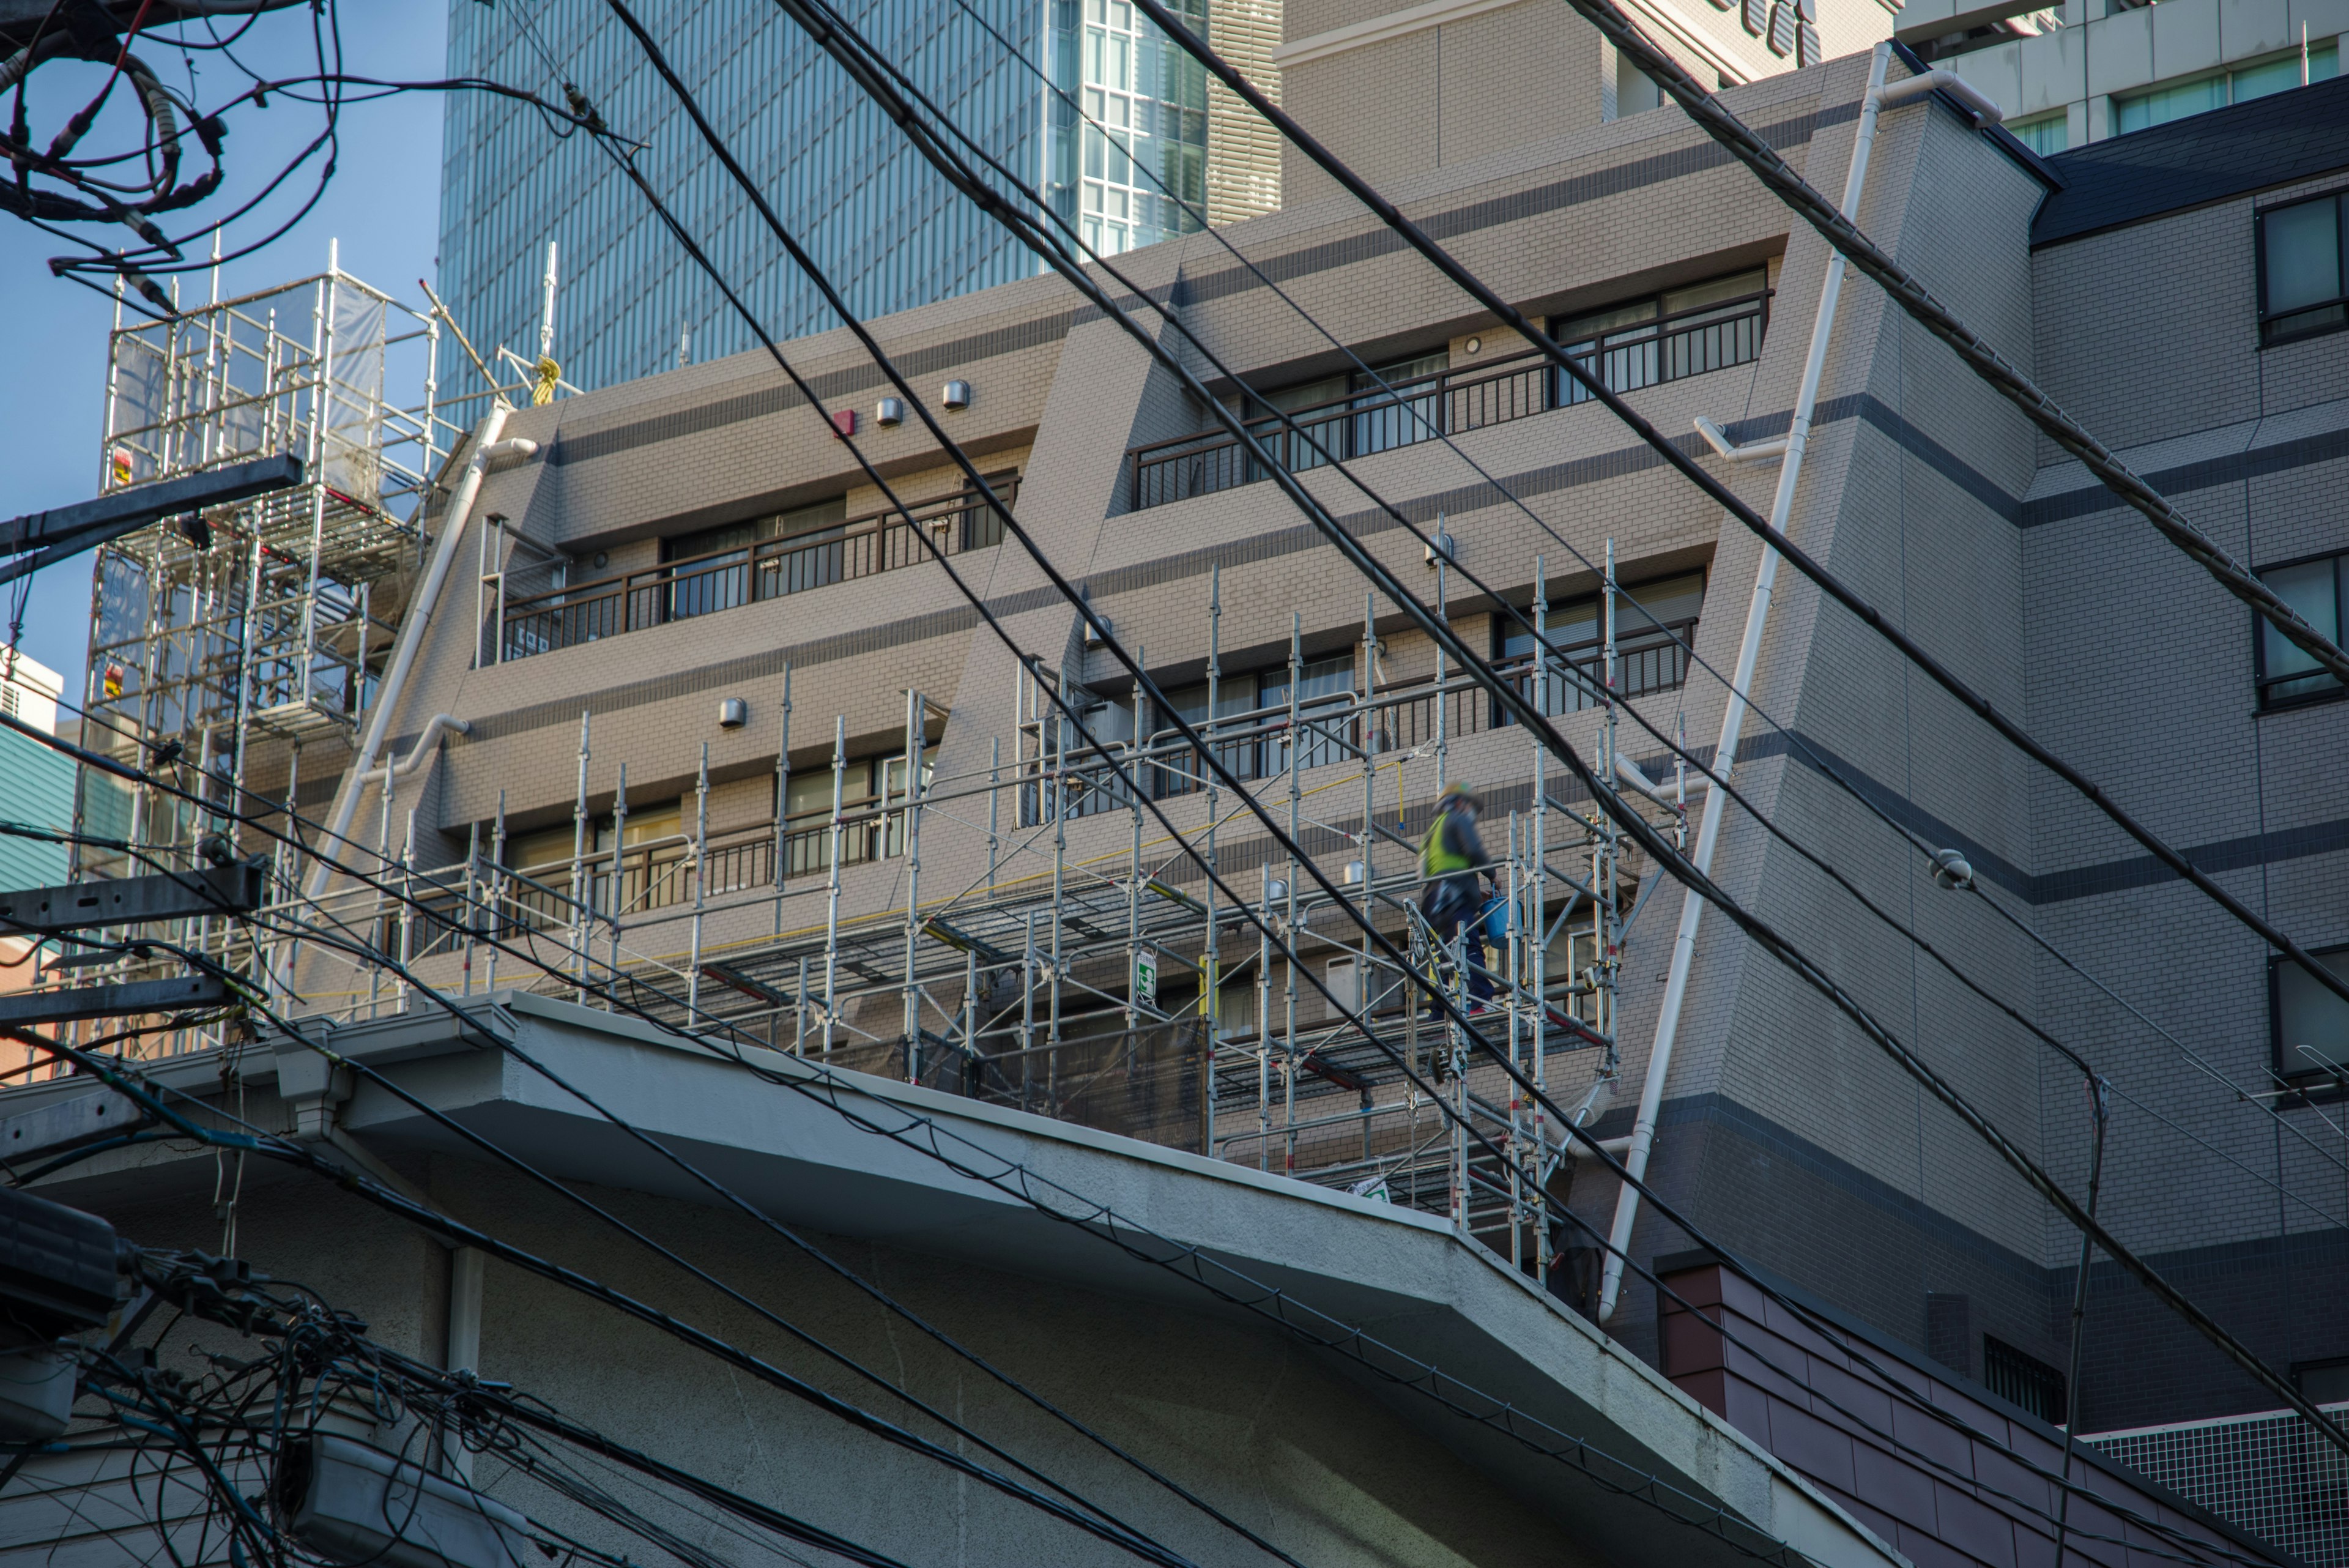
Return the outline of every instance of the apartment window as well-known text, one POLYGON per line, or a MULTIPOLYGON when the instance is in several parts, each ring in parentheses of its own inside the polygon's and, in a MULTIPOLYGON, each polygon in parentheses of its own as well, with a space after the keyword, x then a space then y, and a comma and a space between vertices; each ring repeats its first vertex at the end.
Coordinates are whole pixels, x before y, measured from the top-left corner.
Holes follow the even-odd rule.
MULTIPOLYGON (((2333 1075, 2349 1069, 2349 1004, 2294 961, 2276 954, 2270 961, 2270 992, 2272 1043, 2277 1071, 2287 1078, 2333 1075)), ((2349 978, 2349 945, 2313 950, 2311 955, 2337 977, 2349 978)))
MULTIPOLYGON (((1309 769, 1345 759, 1353 735, 1354 656, 1350 654, 1303 664, 1297 693, 1303 737, 1299 765, 1309 769)), ((1260 719, 1235 729, 1285 722, 1289 696, 1288 668, 1280 666, 1254 674, 1223 675, 1217 682, 1216 719, 1228 724, 1244 714, 1257 713, 1260 719)), ((1284 732, 1219 742, 1215 748, 1218 760, 1237 778, 1247 779, 1284 774, 1289 764, 1289 738, 1284 732)), ((1156 787, 1162 798, 1205 788, 1206 769, 1186 756, 1159 769, 1156 787)), ((1196 728, 1208 721, 1206 685, 1202 683, 1167 693, 1171 709, 1196 728)))
MULTIPOLYGON (((2255 682, 2261 710, 2287 707, 2337 694, 2341 683, 2266 620, 2255 616, 2255 682)), ((2333 555, 2266 568, 2258 574, 2262 581, 2329 640, 2340 642, 2342 581, 2346 556, 2333 555)))
MULTIPOLYGON (((674 535, 662 541, 662 561, 671 566, 663 610, 668 619, 687 618, 739 607, 757 597, 771 597, 776 586, 758 584, 752 566, 752 552, 761 543, 819 535, 845 522, 845 496, 769 516, 674 535)), ((800 575, 810 578, 781 591, 795 591, 840 580, 840 552, 836 549, 817 553, 800 575)))
POLYGON ((2293 1380, 2304 1397, 2313 1403, 2323 1406, 2349 1403, 2349 1355, 2296 1363, 2292 1368, 2293 1380))
MULTIPOLYGON (((1315 768, 1342 760, 1348 753, 1340 742, 1350 740, 1354 659, 1352 654, 1305 663, 1299 669, 1296 696, 1301 736, 1298 762, 1301 768, 1315 768)), ((1260 679, 1258 707, 1285 709, 1291 700, 1289 671, 1286 667, 1266 672, 1260 679)), ((1285 734, 1266 740, 1262 772, 1268 775, 1286 772, 1290 764, 1289 738, 1285 734)))
MULTIPOLYGON (((2296 50, 2271 59, 2183 82, 2169 84, 2112 99, 2116 135, 2131 132, 2303 85, 2302 55, 2296 50)), ((2333 78, 2338 71, 2338 45, 2331 42, 2308 49, 2304 80, 2311 82, 2333 78)))
MULTIPOLYGON (((1768 290, 1765 268, 1756 268, 1551 322, 1550 334, 1610 389, 1619 393, 1748 362, 1758 357, 1766 326, 1768 290)), ((1570 405, 1592 397, 1579 383, 1559 371, 1558 402, 1570 405)))
POLYGON ((1991 1392, 2052 1425, 2062 1425, 2066 1418, 2065 1377, 2062 1371, 1987 1334, 1983 1337, 1984 1363, 1984 1385, 1991 1392))
POLYGON ((2043 158, 2065 151, 2068 144, 2068 117, 2064 111, 2008 123, 2007 129, 2025 146, 2043 158))
MULTIPOLYGON (((831 865, 831 816, 833 801, 833 773, 828 763, 789 775, 785 803, 785 865, 788 877, 827 870, 831 865)), ((905 755, 900 751, 845 762, 840 773, 840 801, 843 815, 852 815, 879 808, 892 808, 907 799, 905 755)), ((905 813, 851 823, 841 831, 842 860, 844 865, 893 857, 903 851, 905 813)), ((936 747, 926 749, 921 767, 925 788, 934 774, 936 747)))
POLYGON ((2262 346, 2271 346, 2349 326, 2349 282, 2344 276, 2343 201, 2337 194, 2267 209, 2255 217, 2260 327, 2262 346))
MULTIPOLYGON (((1688 654, 1702 608, 1705 584, 1704 573, 1695 572, 1642 585, 1617 596, 1618 689, 1630 698, 1680 687, 1685 680, 1688 654)), ((1537 702, 1543 712, 1555 715, 1596 706, 1594 691, 1604 680, 1602 600, 1595 597, 1552 606, 1545 624, 1547 638, 1578 680, 1558 672, 1547 677, 1537 702)), ((1503 636, 1498 652, 1511 668, 1530 663, 1534 638, 1529 631, 1512 628, 1503 636)), ((1496 710, 1495 723, 1508 722, 1496 710)), ((1527 670, 1517 674, 1520 680, 1531 678, 1527 670)))

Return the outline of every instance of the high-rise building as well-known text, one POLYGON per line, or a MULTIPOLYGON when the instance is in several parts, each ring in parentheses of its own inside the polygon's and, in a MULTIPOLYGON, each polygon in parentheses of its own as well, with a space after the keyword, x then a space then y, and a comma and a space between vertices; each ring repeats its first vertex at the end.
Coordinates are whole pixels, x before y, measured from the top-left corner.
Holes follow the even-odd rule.
MULTIPOLYGON (((8 815, 17 821, 51 832, 65 833, 73 827, 74 767, 66 756, 12 729, 0 728, 0 793, 9 803, 8 815)), ((0 649, 0 712, 47 735, 57 732, 61 676, 16 650, 0 649)), ((0 890, 58 884, 66 880, 67 857, 65 846, 14 835, 0 837, 0 890)), ((0 964, 21 956, 21 947, 0 946, 0 964)))
MULTIPOLYGON (((1046 192, 1058 216, 1105 255, 1256 215, 1327 190, 1259 118, 1162 36, 1130 0, 862 0, 846 12, 863 33, 1019 185, 1046 192)), ((551 351, 567 381, 591 389, 754 348, 754 339, 591 138, 562 136, 509 99, 459 93, 447 109, 440 260, 441 294, 479 348, 534 360, 551 311, 551 351)), ((1169 0, 1229 61, 1380 184, 1656 108, 1658 92, 1572 13, 1525 0, 1436 0, 1392 8, 1316 0, 1169 0)), ((650 0, 636 10, 719 131, 762 183, 776 211, 865 318, 888 315, 1035 273, 1038 261, 945 184, 781 9, 719 13, 672 0, 650 0)), ((528 86, 557 100, 574 84, 621 135, 645 143, 636 163, 779 340, 827 329, 836 321, 762 224, 733 198, 685 115, 626 30, 594 0, 554 0, 506 10, 451 0, 449 72, 528 86)), ((1634 16, 1708 85, 1733 86, 1868 47, 1889 33, 1897 6, 1869 0, 1640 0, 1634 16)))
MULTIPOLYGON (((1047 191, 1058 213, 1110 254, 1278 205, 1278 158, 1268 127, 1221 123, 1253 117, 1226 93, 1210 98, 1202 68, 1169 47, 1127 0, 874 0, 848 8, 853 20, 967 134, 1023 185, 1047 191)), ((543 122, 501 98, 453 95, 446 121, 440 268, 443 296, 485 354, 502 345, 535 359, 554 270, 552 353, 574 384, 596 387, 752 348, 755 341, 665 231, 604 150, 585 135, 551 140, 543 122)), ((717 129, 764 184, 780 217, 824 265, 860 316, 885 315, 1031 274, 1036 260, 936 178, 839 69, 779 9, 725 13, 659 0, 637 10, 717 129)), ((450 73, 520 83, 559 99, 567 82, 585 93, 618 133, 645 143, 637 166, 781 340, 835 324, 815 290, 720 180, 688 120, 626 29, 590 0, 499 10, 457 0, 450 11, 450 73)), ((1226 33, 1243 59, 1261 66, 1278 36, 1278 0, 1237 0, 1227 13, 1204 0, 1177 0, 1195 26, 1226 33)))

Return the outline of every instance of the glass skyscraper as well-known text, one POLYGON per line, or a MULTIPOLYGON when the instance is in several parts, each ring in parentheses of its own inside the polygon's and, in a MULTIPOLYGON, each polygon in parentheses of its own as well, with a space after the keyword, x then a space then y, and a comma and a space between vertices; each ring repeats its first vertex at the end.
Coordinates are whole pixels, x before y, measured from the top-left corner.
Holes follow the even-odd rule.
MULTIPOLYGON (((1123 0, 843 0, 842 11, 966 132, 1110 254, 1195 228, 1207 192, 1208 99, 1204 72, 1123 0), (1084 110, 1045 88, 1044 72, 1084 110)), ((447 106, 439 266, 442 296, 476 348, 536 357, 547 242, 557 244, 559 277, 553 351, 567 380, 590 389, 756 347, 751 336, 601 149, 507 99, 455 92, 447 106)), ((954 193, 854 85, 779 8, 753 1, 636 0, 634 9, 784 221, 863 317, 879 316, 1030 275, 1040 265, 974 205, 954 193)), ((838 324, 730 183, 631 37, 598 0, 450 0, 450 72, 525 86, 557 102, 574 82, 617 132, 647 144, 637 166, 778 341, 838 324)), ((1176 0, 1174 8, 1206 28, 1207 0, 1176 0)))

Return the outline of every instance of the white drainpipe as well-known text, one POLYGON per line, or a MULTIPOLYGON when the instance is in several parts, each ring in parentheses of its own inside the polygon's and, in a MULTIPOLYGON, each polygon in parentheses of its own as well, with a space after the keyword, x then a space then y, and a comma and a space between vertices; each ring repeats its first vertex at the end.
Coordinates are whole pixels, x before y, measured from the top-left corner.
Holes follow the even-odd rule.
POLYGON ((486 468, 492 460, 511 455, 529 456, 537 451, 536 443, 527 440, 501 441, 498 437, 512 410, 499 402, 481 419, 474 433, 471 454, 455 493, 443 515, 443 526, 426 576, 404 618, 358 753, 338 793, 335 815, 325 840, 325 854, 314 867, 305 895, 314 900, 322 895, 332 872, 326 859, 347 843, 347 836, 369 775, 378 774, 378 759, 425 633, 456 555, 456 547, 479 492, 486 468))
MULTIPOLYGON (((1692 889, 1685 893, 1646 1075, 1623 1163, 1634 1182, 1644 1179, 1685 998, 1703 901, 1692 889)), ((1784 457, 1770 518, 1773 528, 1785 532, 1797 487, 1846 269, 1842 254, 1830 252, 1802 379, 1784 447, 1784 457)), ((1761 555, 1713 764, 1714 774, 1726 779, 1733 767, 1780 557, 1765 544, 1761 555)), ((1884 84, 1890 47, 1879 43, 1874 53, 1840 211, 1856 220, 1880 109, 1890 99, 1884 84)), ((1598 1315, 1602 1324, 1610 1319, 1619 1302, 1624 1269, 1639 1204, 1638 1189, 1628 1181, 1619 1190, 1604 1269, 1598 1315)), ((1726 802, 1725 791, 1708 788, 1692 859, 1697 870, 1709 875, 1726 802)), ((1930 90, 1944 71, 1902 82, 1903 101, 1930 90)), ((1702 431, 1717 448, 1716 431, 1702 431)))

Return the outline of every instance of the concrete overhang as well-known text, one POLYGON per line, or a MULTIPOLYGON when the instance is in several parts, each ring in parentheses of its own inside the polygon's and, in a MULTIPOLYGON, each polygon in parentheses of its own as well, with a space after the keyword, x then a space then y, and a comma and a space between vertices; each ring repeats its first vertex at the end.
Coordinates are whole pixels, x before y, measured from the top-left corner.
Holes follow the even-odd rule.
MULTIPOLYGON (((1728 1564, 1755 1561, 1708 1522, 1722 1509, 1824 1568, 1888 1568, 1907 1560, 1777 1461, 1490 1251, 1426 1214, 1066 1123, 757 1050, 743 1055, 783 1082, 771 1083, 706 1046, 633 1020, 522 992, 470 1001, 469 1022, 420 1013, 334 1030, 332 1044, 457 1123, 558 1179, 713 1205, 710 1190, 524 1063, 524 1054, 785 1223, 1252 1323, 1262 1331, 1327 1335, 1336 1319, 1369 1336, 1326 1356, 1407 1421, 1564 1524, 1610 1562, 1728 1564), (1585 1465, 1559 1460, 1568 1435, 1596 1451, 1585 1465)), ((233 1064, 211 1053, 153 1068, 158 1083, 207 1097, 242 1076, 251 1114, 316 1127, 297 1108, 342 1095, 336 1135, 394 1161, 440 1152, 480 1161, 482 1152, 374 1083, 336 1084, 316 1054, 291 1042, 246 1049, 233 1064)), ((184 1146, 150 1144, 92 1157, 39 1184, 44 1195, 105 1211, 213 1183, 213 1155, 184 1146)), ((0 1116, 100 1090, 86 1079, 64 1079, 0 1093, 0 1116)), ((269 1179, 256 1160, 244 1179, 269 1179)))

